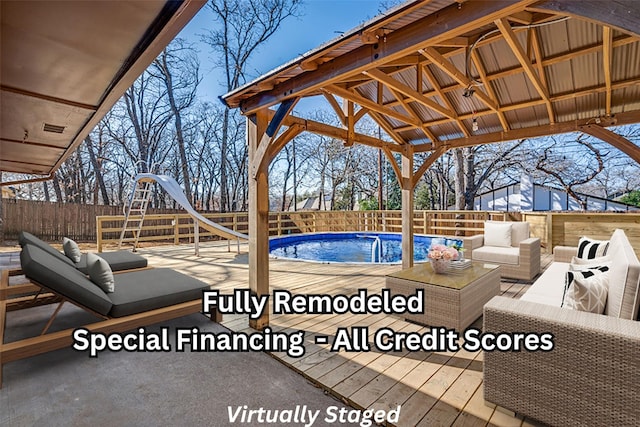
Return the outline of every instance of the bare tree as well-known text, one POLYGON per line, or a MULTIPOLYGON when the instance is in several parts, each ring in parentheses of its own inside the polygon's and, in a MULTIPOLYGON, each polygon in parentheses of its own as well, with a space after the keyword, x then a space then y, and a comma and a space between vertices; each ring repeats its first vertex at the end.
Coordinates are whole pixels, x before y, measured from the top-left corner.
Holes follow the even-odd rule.
MULTIPOLYGON (((210 46, 216 57, 220 58, 215 65, 223 69, 225 79, 224 83, 226 90, 230 91, 238 87, 246 81, 247 73, 246 68, 251 57, 259 47, 263 45, 278 29, 285 19, 296 14, 301 0, 213 0, 208 3, 208 8, 213 14, 213 20, 217 23, 216 28, 202 36, 202 40, 210 46)), ((231 207, 229 190, 227 157, 229 145, 235 142, 231 138, 231 117, 232 113, 226 108, 223 114, 222 138, 220 146, 220 207, 222 211, 227 211, 231 207)))
POLYGON ((166 96, 169 107, 174 119, 175 129, 175 136, 177 144, 180 162, 180 169, 187 198, 192 201, 191 181, 183 125, 183 114, 185 110, 192 106, 196 97, 197 88, 200 81, 199 64, 195 50, 182 39, 177 38, 159 55, 153 63, 149 73, 162 81, 166 89, 166 96))
MULTIPOLYGON (((90 160, 96 179, 96 191, 94 194, 94 204, 98 204, 97 189, 99 188, 102 196, 103 202, 106 206, 110 204, 108 191, 106 187, 102 169, 102 157, 100 154, 100 147, 96 147, 95 148, 90 134, 84 140, 90 160)), ((98 145, 101 146, 101 140, 98 145)))
POLYGON ((537 169, 554 178, 569 195, 580 204, 582 210, 587 210, 587 201, 576 192, 575 187, 581 185, 585 184, 594 179, 605 167, 602 153, 590 142, 588 137, 584 134, 579 134, 574 141, 580 146, 584 147, 580 156, 568 156, 561 146, 567 141, 563 141, 558 137, 550 137, 552 143, 544 148, 542 154, 537 161, 536 168, 537 169))

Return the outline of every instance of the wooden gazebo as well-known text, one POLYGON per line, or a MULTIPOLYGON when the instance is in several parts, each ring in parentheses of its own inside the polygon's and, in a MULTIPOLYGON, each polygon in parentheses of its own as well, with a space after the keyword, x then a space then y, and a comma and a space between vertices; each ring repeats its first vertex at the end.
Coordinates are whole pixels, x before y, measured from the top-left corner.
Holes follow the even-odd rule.
MULTIPOLYGON (((221 97, 229 108, 239 108, 247 118, 247 136, 249 147, 249 236, 249 280, 251 289, 258 294, 269 294, 268 219, 268 165, 277 153, 296 135, 308 131, 344 140, 347 145, 358 143, 383 149, 393 167, 402 187, 403 217, 403 267, 410 267, 413 261, 412 232, 413 190, 420 178, 439 156, 453 148, 577 131, 581 131, 602 139, 640 163, 640 148, 608 127, 640 122, 640 1, 500 1, 422 0, 405 3, 328 43, 221 97), (336 127, 292 115, 297 100, 320 95, 334 110, 342 126, 336 127), (369 115, 390 136, 387 141, 358 133, 354 126, 365 115, 369 115), (415 164, 415 153, 431 153, 422 164, 415 164), (394 153, 401 153, 401 166, 396 163, 394 153)), ((250 326, 260 329, 269 323, 266 312, 263 317, 252 322, 250 326)))

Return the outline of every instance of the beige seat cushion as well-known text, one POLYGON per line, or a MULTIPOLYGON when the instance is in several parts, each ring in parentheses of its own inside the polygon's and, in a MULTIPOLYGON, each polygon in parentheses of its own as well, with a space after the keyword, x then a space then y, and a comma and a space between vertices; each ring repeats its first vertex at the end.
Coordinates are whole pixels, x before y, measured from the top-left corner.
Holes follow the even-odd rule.
POLYGON ((560 307, 563 299, 566 272, 569 270, 570 264, 562 262, 552 262, 545 271, 529 288, 520 299, 524 301, 530 301, 532 302, 560 307))
POLYGON ((491 246, 483 246, 473 250, 472 255, 473 260, 482 262, 502 264, 519 265, 519 248, 491 246))

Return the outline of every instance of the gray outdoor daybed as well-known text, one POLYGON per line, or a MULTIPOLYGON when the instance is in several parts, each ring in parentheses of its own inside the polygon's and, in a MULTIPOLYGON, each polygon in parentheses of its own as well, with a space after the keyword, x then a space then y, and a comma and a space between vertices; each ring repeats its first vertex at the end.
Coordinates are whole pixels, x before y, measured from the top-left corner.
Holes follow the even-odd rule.
MULTIPOLYGON (((97 255, 105 260, 109 264, 112 271, 116 271, 129 270, 148 267, 147 260, 141 256, 125 250, 119 250, 119 251, 99 253, 97 255)), ((27 244, 33 245, 47 252, 70 265, 72 265, 83 273, 88 274, 86 258, 88 254, 82 254, 80 261, 75 263, 62 253, 34 235, 24 231, 19 232, 19 243, 22 248, 27 244)))
MULTIPOLYGON (((65 347, 71 346, 73 329, 46 333, 53 320, 64 302, 68 301, 102 319, 88 325, 77 325, 95 332, 109 333, 121 332, 198 312, 200 311, 203 291, 209 289, 209 284, 167 268, 153 268, 117 273, 113 275, 115 282, 114 292, 106 293, 75 267, 49 252, 27 242, 20 253, 22 273, 41 290, 35 295, 17 297, 10 290, 18 286, 9 286, 9 276, 19 272, 3 270, 0 285, 0 385, 2 364, 65 347), (4 343, 5 316, 7 312, 52 303, 60 303, 40 336, 4 343)), ((212 319, 219 322, 219 316, 212 319)))

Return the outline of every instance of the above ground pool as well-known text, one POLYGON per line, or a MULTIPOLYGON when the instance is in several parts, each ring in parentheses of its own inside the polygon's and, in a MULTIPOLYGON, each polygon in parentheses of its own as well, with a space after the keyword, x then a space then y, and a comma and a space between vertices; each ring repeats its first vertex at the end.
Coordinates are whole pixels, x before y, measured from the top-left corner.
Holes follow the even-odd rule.
MULTIPOLYGON (((277 258, 282 258, 321 262, 368 263, 397 263, 402 261, 401 234, 397 233, 365 232, 334 232, 332 233, 313 233, 274 237, 270 239, 269 248, 270 254, 277 258)), ((427 255, 429 247, 434 239, 440 239, 439 243, 450 245, 461 241, 457 239, 452 239, 432 236, 414 235, 414 260, 418 262, 428 260, 427 255)))

